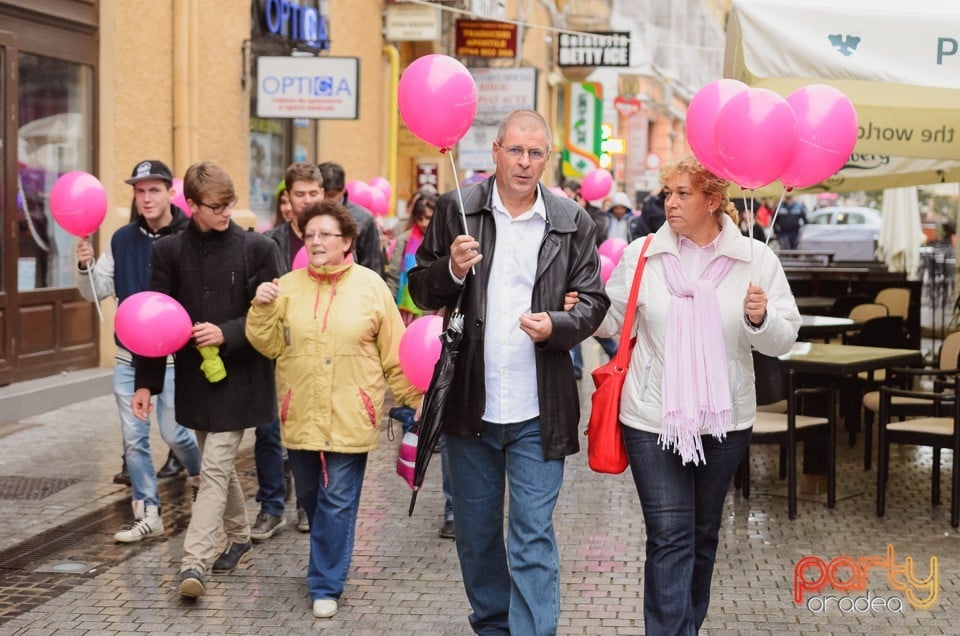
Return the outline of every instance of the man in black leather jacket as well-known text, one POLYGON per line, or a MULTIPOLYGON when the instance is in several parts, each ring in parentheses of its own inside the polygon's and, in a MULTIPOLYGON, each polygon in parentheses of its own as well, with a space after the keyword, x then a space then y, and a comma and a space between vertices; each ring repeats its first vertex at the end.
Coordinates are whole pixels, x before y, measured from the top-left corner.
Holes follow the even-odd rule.
POLYGON ((460 308, 465 317, 464 335, 443 420, 457 524, 456 540, 466 591, 473 609, 470 621, 474 631, 525 634, 555 633, 559 614, 559 557, 551 518, 562 483, 564 457, 579 451, 579 400, 569 350, 597 329, 609 305, 600 277, 594 223, 581 206, 538 185, 550 154, 550 130, 544 119, 536 111, 523 110, 510 113, 502 122, 492 149, 496 175, 464 193, 465 231, 455 192, 442 196, 409 276, 411 296, 420 307, 432 310, 444 308, 449 317, 463 291, 460 308), (505 483, 510 487, 509 546, 503 545, 503 506, 505 483), (569 311, 564 311, 564 293, 577 291, 580 301, 569 311))

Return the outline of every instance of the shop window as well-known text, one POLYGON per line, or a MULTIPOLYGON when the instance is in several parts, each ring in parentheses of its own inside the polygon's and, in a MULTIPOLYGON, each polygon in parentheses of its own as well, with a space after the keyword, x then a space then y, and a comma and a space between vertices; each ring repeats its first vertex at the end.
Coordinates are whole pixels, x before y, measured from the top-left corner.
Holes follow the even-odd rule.
POLYGON ((78 170, 93 172, 93 87, 91 67, 51 58, 21 53, 19 57, 19 108, 17 197, 19 218, 18 290, 23 291, 41 288, 73 286, 75 279, 75 255, 77 239, 64 231, 53 220, 49 206, 49 194, 56 179, 66 172, 78 170))

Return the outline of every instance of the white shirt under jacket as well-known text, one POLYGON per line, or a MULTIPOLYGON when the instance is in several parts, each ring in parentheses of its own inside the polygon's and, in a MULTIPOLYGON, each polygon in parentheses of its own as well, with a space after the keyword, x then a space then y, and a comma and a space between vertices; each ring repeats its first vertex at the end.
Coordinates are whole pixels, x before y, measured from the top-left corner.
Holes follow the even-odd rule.
MULTIPOLYGON (((744 236, 728 216, 723 214, 723 224, 715 254, 731 257, 735 262, 717 288, 728 366, 733 413, 733 431, 753 427, 756 415, 756 397, 751 347, 771 357, 787 353, 796 339, 801 320, 795 301, 777 255, 764 244, 744 236), (750 280, 765 290, 768 299, 766 320, 759 328, 752 327, 745 317, 743 303, 750 280)), ((647 253, 648 260, 639 291, 635 327, 638 339, 630 360, 621 401, 620 419, 625 426, 660 434, 662 414, 661 387, 667 314, 670 298, 663 273, 662 255, 668 252, 678 256, 679 236, 665 223, 655 235, 647 253)), ((600 336, 618 336, 624 315, 630 288, 644 239, 640 238, 629 245, 605 286, 612 305, 596 334, 600 336)))
POLYGON ((513 219, 506 209, 495 185, 491 197, 496 230, 496 243, 486 293, 487 298, 484 335, 484 351, 486 403, 483 419, 489 422, 506 424, 525 421, 539 416, 539 407, 535 345, 531 339, 519 326, 520 315, 531 311, 532 296, 540 249, 543 242, 546 225, 546 209, 538 187, 536 200, 530 210, 513 219))

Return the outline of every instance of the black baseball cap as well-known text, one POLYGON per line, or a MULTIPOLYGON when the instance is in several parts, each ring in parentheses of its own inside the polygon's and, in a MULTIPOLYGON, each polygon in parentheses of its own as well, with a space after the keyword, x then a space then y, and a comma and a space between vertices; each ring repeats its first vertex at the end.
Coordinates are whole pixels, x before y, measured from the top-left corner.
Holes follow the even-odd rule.
POLYGON ((144 180, 162 180, 172 184, 173 178, 172 173, 168 166, 161 161, 157 160, 144 160, 136 165, 132 172, 131 177, 124 182, 131 185, 144 180))

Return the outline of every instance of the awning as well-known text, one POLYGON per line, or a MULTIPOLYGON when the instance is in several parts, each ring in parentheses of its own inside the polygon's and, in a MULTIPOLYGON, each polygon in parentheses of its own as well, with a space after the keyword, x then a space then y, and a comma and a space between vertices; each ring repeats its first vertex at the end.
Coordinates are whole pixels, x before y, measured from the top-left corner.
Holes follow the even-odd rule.
POLYGON ((804 85, 819 83, 835 86, 852 100, 859 119, 858 141, 850 162, 832 179, 808 190, 848 191, 906 185, 960 181, 960 3, 937 0, 789 0, 734 0, 728 24, 724 74, 752 86, 767 88, 785 96, 804 85))

